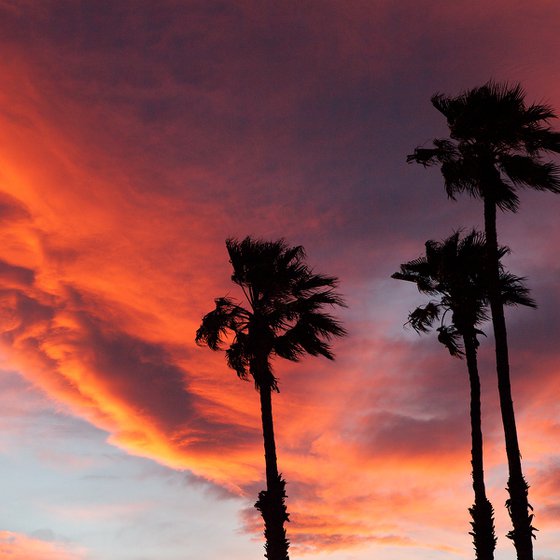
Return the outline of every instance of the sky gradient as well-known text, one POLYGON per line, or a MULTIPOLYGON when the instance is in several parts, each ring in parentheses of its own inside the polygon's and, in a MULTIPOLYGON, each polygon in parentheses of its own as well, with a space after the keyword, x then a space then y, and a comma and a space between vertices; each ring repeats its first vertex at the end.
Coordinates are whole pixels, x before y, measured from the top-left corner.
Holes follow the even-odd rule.
MULTIPOLYGON (((194 345, 195 330, 217 295, 241 296, 232 284, 224 239, 249 235, 304 245, 314 271, 337 276, 349 308, 337 313, 350 334, 335 344, 336 362, 311 357, 298 364, 275 362, 281 392, 273 398, 280 469, 287 481, 291 557, 318 560, 461 560, 473 557, 467 508, 472 504, 466 364, 449 356, 433 336, 421 337, 403 327, 409 310, 425 301, 412 286, 389 278, 401 263, 421 255, 426 239, 442 239, 458 228, 482 227, 482 206, 478 200, 447 201, 439 171, 406 164, 406 154, 446 132, 445 121, 428 101, 434 92, 454 94, 492 79, 523 83, 529 102, 546 102, 560 110, 558 66, 560 7, 556 1, 333 1, 140 1, 0 0, 0 417, 0 476, 4 506, 0 514, 0 554, 13 560, 212 560, 256 560, 263 557, 261 520, 252 506, 265 481, 257 392, 225 366, 224 356, 194 345)), ((558 252, 560 196, 522 192, 518 215, 498 215, 499 240, 513 249, 506 266, 526 279, 540 309, 508 309, 513 388, 523 460, 537 527, 536 560, 553 560, 560 554, 560 409, 558 403, 560 303, 558 252)), ((497 560, 513 558, 505 502, 506 467, 492 358, 492 338, 488 328, 480 352, 488 494, 496 510, 497 560)))

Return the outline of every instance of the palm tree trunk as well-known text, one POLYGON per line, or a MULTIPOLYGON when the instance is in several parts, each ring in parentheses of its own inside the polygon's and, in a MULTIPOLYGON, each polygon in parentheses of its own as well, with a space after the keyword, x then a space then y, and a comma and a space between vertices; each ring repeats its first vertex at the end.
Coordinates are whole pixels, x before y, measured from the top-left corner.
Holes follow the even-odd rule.
POLYGON ((271 395, 271 387, 263 383, 259 388, 266 469, 266 490, 260 492, 255 507, 260 511, 264 521, 265 527, 264 533, 266 542, 265 547, 265 557, 269 560, 289 560, 288 550, 289 544, 284 527, 284 523, 289 520, 285 503, 285 482, 278 472, 273 423, 271 395))
POLYGON ((490 199, 484 198, 484 211, 485 229, 487 244, 487 263, 489 274, 489 296, 495 341, 496 364, 500 405, 504 432, 509 474, 507 489, 510 497, 506 503, 512 521, 513 529, 507 536, 513 540, 517 553, 518 560, 533 560, 533 545, 532 541, 534 529, 531 524, 533 516, 530 512, 531 507, 528 501, 528 485, 523 476, 521 461, 511 390, 509 367, 507 335, 503 304, 500 296, 499 279, 499 266, 496 221, 496 204, 490 199))
POLYGON ((480 382, 477 364, 477 342, 474 334, 465 334, 463 338, 470 384, 471 449, 471 457, 473 488, 475 498, 473 506, 469 510, 472 517, 472 536, 477 560, 493 560, 496 541, 493 518, 493 508, 486 495, 485 489, 483 463, 483 441, 481 425, 481 399, 480 382))

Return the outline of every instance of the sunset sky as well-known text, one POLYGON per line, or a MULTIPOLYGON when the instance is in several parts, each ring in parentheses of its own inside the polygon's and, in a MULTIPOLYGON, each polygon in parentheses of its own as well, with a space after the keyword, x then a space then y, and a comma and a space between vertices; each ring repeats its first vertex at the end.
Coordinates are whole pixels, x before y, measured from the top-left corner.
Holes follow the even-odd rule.
MULTIPOLYGON (((313 270, 338 277, 348 308, 337 313, 350 334, 334 344, 336 362, 310 357, 300 363, 274 362, 281 392, 273 398, 280 469, 287 480, 291 560, 461 560, 473 558, 468 510, 472 500, 466 363, 450 357, 436 339, 403 328, 409 310, 426 301, 412 285, 390 279, 401 263, 421 255, 426 239, 443 239, 459 228, 482 227, 480 200, 447 201, 439 171, 406 164, 406 154, 446 132, 445 120, 429 103, 433 92, 454 94, 492 79, 523 84, 529 102, 546 102, 560 110, 560 4, 555 0, 183 0, 0 0, 0 496, 0 557, 15 560, 257 560, 263 558, 262 521, 252 506, 265 480, 258 394, 226 367, 223 355, 194 345, 195 330, 217 296, 241 297, 232 283, 224 239, 249 235, 304 246, 313 270)), ((560 314, 560 196, 522 191, 520 212, 498 216, 499 240, 513 249, 506 266, 526 279, 539 309, 508 309, 513 391, 523 460, 537 527, 536 560, 560 558, 560 314)), ((492 338, 487 325, 480 352, 488 494, 496 510, 499 560, 515 558, 505 508, 507 471, 492 358, 492 338)))

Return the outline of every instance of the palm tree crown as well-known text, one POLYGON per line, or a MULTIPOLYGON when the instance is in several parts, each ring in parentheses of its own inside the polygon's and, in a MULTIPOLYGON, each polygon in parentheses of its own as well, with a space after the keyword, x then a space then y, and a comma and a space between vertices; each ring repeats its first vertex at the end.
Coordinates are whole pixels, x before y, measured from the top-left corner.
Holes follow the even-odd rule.
POLYGON ((446 117, 451 139, 434 139, 432 148, 418 148, 406 159, 425 165, 440 165, 448 196, 454 198, 457 193, 466 192, 474 197, 489 199, 501 209, 515 211, 519 202, 516 190, 519 186, 560 193, 560 169, 555 163, 541 161, 543 153, 560 153, 560 133, 553 131, 548 124, 556 115, 550 106, 542 104, 525 105, 525 92, 519 84, 512 86, 491 81, 484 85, 467 91, 455 97, 451 97, 438 93, 431 98, 432 105, 446 117))
MULTIPOLYGON (((439 296, 439 300, 433 300, 410 313, 408 322, 417 332, 427 332, 439 318, 441 322, 437 330, 440 342, 446 346, 451 355, 459 356, 463 354, 460 341, 461 337, 482 334, 476 327, 488 319, 488 275, 486 263, 486 244, 484 234, 474 230, 462 239, 458 231, 442 242, 430 240, 425 243, 425 255, 401 265, 400 271, 392 275, 393 278, 414 282, 420 292, 432 296, 439 296), (444 321, 451 312, 451 321, 444 321)), ((529 291, 523 284, 523 279, 506 271, 500 263, 500 291, 503 305, 520 305, 536 307, 534 300, 529 297, 529 291)), ((499 247, 499 260, 508 253, 507 247, 499 247)))
POLYGON ((228 330, 234 335, 226 354, 228 366, 235 370, 240 378, 245 379, 252 375, 256 388, 267 386, 277 391, 278 386, 268 358, 275 355, 292 361, 298 361, 306 354, 334 359, 329 341, 334 337, 343 336, 346 332, 338 321, 322 309, 326 305, 345 306, 341 296, 336 293, 337 278, 314 273, 304 261, 305 253, 302 246, 288 247, 284 240, 272 242, 257 240, 248 237, 243 240, 227 239, 226 244, 233 270, 232 281, 241 287, 248 305, 244 307, 228 296, 215 299, 216 308, 205 316, 196 334, 196 343, 208 345, 213 351, 221 348, 228 330), (259 368, 250 368, 255 361, 261 361, 259 368))

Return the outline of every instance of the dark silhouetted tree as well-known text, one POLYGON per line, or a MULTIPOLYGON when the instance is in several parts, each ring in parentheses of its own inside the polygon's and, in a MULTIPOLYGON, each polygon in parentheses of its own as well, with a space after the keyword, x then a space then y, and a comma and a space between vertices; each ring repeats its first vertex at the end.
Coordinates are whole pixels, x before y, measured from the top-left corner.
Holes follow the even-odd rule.
POLYGON ((330 342, 333 338, 345 335, 345 330, 335 318, 324 311, 325 306, 345 306, 341 296, 336 293, 337 278, 314 273, 305 262, 305 254, 302 246, 290 247, 283 240, 268 242, 247 237, 243 240, 227 239, 226 244, 233 270, 231 280, 240 287, 245 297, 244 306, 227 296, 215 300, 216 308, 205 316, 196 334, 196 343, 208 345, 213 351, 221 349, 229 330, 232 335, 226 354, 227 365, 242 379, 252 378, 260 397, 266 469, 266 490, 260 492, 255 506, 261 513, 265 524, 266 556, 269 560, 288 560, 288 543, 284 523, 289 520, 285 501, 285 482, 278 471, 273 425, 271 393, 278 390, 277 379, 273 372, 271 360, 276 356, 297 362, 307 354, 333 359, 330 342))
MULTIPOLYGON (((437 298, 411 312, 408 323, 419 333, 427 332, 439 321, 438 339, 448 350, 451 355, 466 358, 470 387, 471 457, 473 487, 475 500, 469 511, 472 518, 472 536, 477 560, 493 560, 496 541, 493 519, 493 508, 486 496, 483 463, 483 442, 481 420, 480 383, 477 361, 478 335, 483 333, 479 329, 480 324, 488 319, 488 296, 485 252, 486 248, 483 234, 473 231, 462 239, 457 232, 442 242, 428 241, 425 245, 425 255, 401 265, 400 272, 393 274, 393 278, 414 282, 420 292, 437 298)), ((536 306, 519 278, 506 272, 500 266, 500 289, 503 304, 536 306)), ((504 248, 499 248, 499 259, 507 252, 504 248)))
POLYGON ((524 90, 519 86, 490 82, 482 86, 466 91, 455 97, 437 94, 432 97, 432 105, 446 117, 450 133, 449 139, 435 139, 432 148, 418 148, 407 159, 425 165, 440 165, 448 196, 454 199, 457 194, 464 192, 483 201, 485 232, 487 243, 487 264, 489 271, 489 299, 494 333, 498 386, 509 473, 507 488, 510 497, 506 503, 514 529, 507 535, 513 540, 519 560, 533 560, 533 543, 534 533, 532 509, 528 500, 528 485, 523 474, 511 389, 506 325, 499 287, 499 255, 496 222, 497 209, 516 212, 519 202, 517 190, 524 187, 544 191, 560 193, 560 176, 558 166, 542 159, 545 153, 560 153, 560 134, 550 128, 549 121, 557 117, 550 106, 537 104, 526 106, 524 90))

